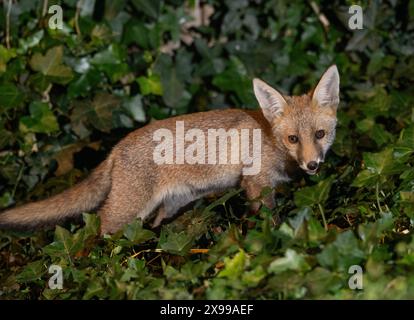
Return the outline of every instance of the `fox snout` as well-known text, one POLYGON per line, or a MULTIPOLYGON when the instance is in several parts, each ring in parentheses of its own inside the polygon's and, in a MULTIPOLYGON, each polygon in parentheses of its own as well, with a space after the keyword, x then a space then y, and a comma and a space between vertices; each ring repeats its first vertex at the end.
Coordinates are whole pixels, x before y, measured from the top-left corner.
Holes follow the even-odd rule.
POLYGON ((297 158, 296 158, 299 165, 307 174, 312 175, 316 174, 317 171, 321 164, 324 160, 324 154, 322 145, 311 141, 306 141, 306 139, 302 139, 304 143, 298 145, 296 152, 297 158))
POLYGON ((317 169, 319 164, 315 161, 310 161, 312 162, 307 163, 307 168, 312 171, 316 170, 317 169))
POLYGON ((320 165, 323 161, 323 159, 315 159, 317 160, 313 160, 306 163, 304 162, 300 164, 300 166, 307 174, 312 175, 316 174, 317 170, 319 169, 320 165))

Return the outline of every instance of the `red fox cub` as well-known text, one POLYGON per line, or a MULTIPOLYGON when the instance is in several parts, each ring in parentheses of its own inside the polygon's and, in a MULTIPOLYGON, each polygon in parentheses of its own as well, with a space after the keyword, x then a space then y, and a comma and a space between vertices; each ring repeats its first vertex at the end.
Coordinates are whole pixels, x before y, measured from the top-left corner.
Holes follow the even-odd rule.
POLYGON ((0 228, 34 228, 58 223, 64 219, 77 216, 86 211, 97 210, 101 220, 101 234, 114 233, 137 217, 147 222, 152 222, 153 227, 159 226, 164 220, 173 218, 182 207, 203 196, 232 187, 242 186, 255 211, 263 204, 270 208, 275 207, 274 194, 270 194, 259 201, 262 189, 267 186, 273 188, 281 182, 289 181, 291 173, 299 167, 311 175, 316 173, 335 137, 336 113, 339 102, 339 76, 337 68, 334 64, 324 73, 316 87, 310 93, 300 96, 284 96, 261 80, 253 79, 254 92, 261 109, 253 111, 234 109, 220 110, 184 115, 153 122, 129 134, 114 147, 108 158, 93 171, 88 178, 62 193, 44 200, 8 210, 0 214, 0 228))

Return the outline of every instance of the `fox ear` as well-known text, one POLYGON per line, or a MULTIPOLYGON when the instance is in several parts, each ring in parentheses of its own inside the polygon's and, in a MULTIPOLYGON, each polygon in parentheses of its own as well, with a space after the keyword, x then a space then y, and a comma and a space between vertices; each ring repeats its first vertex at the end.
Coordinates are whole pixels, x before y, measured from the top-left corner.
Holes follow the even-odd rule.
POLYGON ((264 115, 269 122, 272 123, 274 119, 281 115, 283 112, 283 110, 287 104, 286 101, 281 94, 263 81, 259 79, 255 78, 253 81, 253 85, 255 96, 258 101, 264 115))
POLYGON ((327 106, 332 107, 337 107, 339 103, 339 86, 340 82, 338 70, 336 65, 332 65, 332 66, 328 68, 322 76, 318 84, 314 90, 312 96, 312 100, 315 104, 323 107, 327 106))

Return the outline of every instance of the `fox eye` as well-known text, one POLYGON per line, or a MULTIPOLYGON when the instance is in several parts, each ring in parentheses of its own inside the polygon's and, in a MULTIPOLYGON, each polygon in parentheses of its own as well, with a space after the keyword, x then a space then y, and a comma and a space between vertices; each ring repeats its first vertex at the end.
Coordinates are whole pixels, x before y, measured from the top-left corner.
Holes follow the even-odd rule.
POLYGON ((325 135, 325 131, 323 130, 318 130, 317 132, 316 130, 315 137, 318 139, 322 139, 325 135))
POLYGON ((289 142, 293 144, 296 144, 298 141, 299 140, 297 136, 295 135, 289 135, 288 138, 289 142))

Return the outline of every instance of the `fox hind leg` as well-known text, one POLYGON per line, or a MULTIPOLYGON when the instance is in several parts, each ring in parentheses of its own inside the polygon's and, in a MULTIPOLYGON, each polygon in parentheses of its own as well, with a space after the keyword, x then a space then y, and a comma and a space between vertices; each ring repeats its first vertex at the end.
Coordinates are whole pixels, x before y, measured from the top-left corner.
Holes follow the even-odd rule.
POLYGON ((138 190, 125 185, 122 187, 115 187, 110 191, 106 200, 98 211, 101 221, 101 234, 114 233, 123 228, 124 225, 132 222, 136 218, 140 218, 145 221, 154 209, 159 205, 159 201, 155 200, 151 191, 144 188, 138 190))

